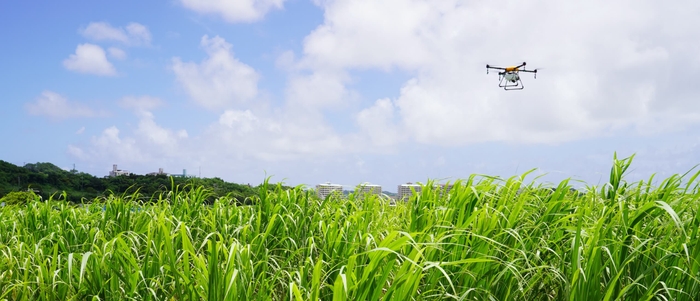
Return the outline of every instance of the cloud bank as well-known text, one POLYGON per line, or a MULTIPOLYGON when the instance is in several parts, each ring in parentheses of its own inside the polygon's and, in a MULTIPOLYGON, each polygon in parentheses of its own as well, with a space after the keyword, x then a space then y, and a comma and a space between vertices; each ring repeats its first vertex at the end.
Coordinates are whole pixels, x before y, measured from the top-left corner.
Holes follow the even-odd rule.
POLYGON ((66 98, 55 92, 51 91, 45 91, 32 102, 27 103, 25 107, 29 114, 37 116, 44 116, 54 120, 61 120, 75 118, 89 118, 103 116, 107 113, 103 111, 95 110, 77 102, 69 102, 66 98))
POLYGON ((79 33, 86 38, 95 41, 105 41, 118 42, 130 46, 147 46, 151 44, 152 36, 148 28, 140 23, 132 22, 123 27, 114 27, 106 22, 91 22, 84 28, 79 29, 79 33))

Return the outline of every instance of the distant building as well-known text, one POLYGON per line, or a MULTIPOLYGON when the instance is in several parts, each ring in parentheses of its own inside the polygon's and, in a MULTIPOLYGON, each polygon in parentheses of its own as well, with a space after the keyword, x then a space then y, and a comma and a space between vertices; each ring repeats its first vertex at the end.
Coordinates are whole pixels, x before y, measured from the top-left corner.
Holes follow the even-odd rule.
POLYGON ((113 164, 113 170, 109 172, 109 177, 114 177, 118 176, 125 175, 127 176, 132 174, 132 173, 126 170, 122 170, 118 169, 117 164, 113 164))
POLYGON ((356 188, 357 195, 364 195, 365 193, 379 195, 382 193, 382 188, 380 185, 376 185, 367 183, 364 183, 360 185, 356 188))
POLYGON ((398 185, 397 195, 397 199, 400 200, 407 200, 413 195, 412 188, 418 193, 421 191, 421 186, 418 184, 414 184, 410 182, 409 183, 398 185))
POLYGON ((149 175, 153 176, 158 175, 166 175, 166 176, 169 174, 165 173, 164 174, 163 168, 159 168, 158 172, 153 172, 146 174, 149 175))
POLYGON ((440 185, 443 191, 447 194, 449 194, 454 185, 455 184, 442 184, 440 185))
POLYGON ((181 174, 173 174, 170 176, 176 177, 191 178, 194 176, 189 175, 188 177, 186 169, 183 169, 183 173, 181 174))
POLYGON ((330 182, 326 182, 326 183, 316 185, 317 194, 319 198, 324 199, 330 195, 334 193, 337 193, 338 195, 342 195, 343 193, 342 185, 338 184, 331 184, 330 182))

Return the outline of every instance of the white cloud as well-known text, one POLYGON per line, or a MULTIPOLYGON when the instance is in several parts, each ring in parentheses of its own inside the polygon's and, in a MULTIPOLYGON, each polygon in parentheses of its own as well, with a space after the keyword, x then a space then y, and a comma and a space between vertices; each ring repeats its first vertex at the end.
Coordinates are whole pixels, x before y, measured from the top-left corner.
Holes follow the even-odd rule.
POLYGON ((323 70, 318 70, 311 74, 307 75, 293 75, 288 82, 285 93, 287 101, 290 106, 318 109, 340 107, 357 97, 353 91, 348 90, 344 85, 347 80, 347 76, 339 72, 323 70))
POLYGON ((147 27, 141 24, 131 22, 126 27, 126 32, 128 33, 130 44, 142 45, 146 45, 150 44, 151 40, 151 34, 147 27))
POLYGON ((115 126, 107 128, 99 135, 94 137, 84 145, 73 144, 68 147, 68 153, 77 159, 94 164, 109 162, 117 162, 123 166, 142 166, 149 168, 165 167, 173 172, 185 166, 195 167, 201 165, 208 169, 207 176, 218 175, 253 168, 258 175, 262 175, 263 166, 277 166, 295 160, 308 161, 311 156, 318 162, 322 162, 345 150, 345 139, 335 134, 331 128, 322 126, 310 128, 306 120, 300 120, 293 114, 261 112, 257 114, 250 110, 226 110, 202 132, 192 137, 185 129, 176 130, 165 127, 157 123, 154 115, 149 112, 138 113, 139 121, 137 128, 127 131, 121 131, 115 126))
POLYGON ((146 95, 142 96, 127 96, 117 101, 121 107, 132 110, 139 119, 138 125, 129 135, 122 135, 117 125, 106 128, 99 136, 93 137, 87 146, 81 147, 69 144, 68 153, 81 160, 96 162, 111 161, 132 164, 163 162, 169 158, 181 158, 186 155, 183 145, 189 136, 185 129, 173 130, 165 128, 157 124, 154 115, 151 111, 163 105, 164 101, 156 97, 146 95))
POLYGON ((220 15, 226 22, 251 22, 261 20, 271 9, 282 9, 285 0, 180 0, 180 3, 185 7, 199 13, 220 15))
POLYGON ((249 133, 253 131, 254 127, 258 126, 259 119, 249 110, 243 111, 231 110, 227 110, 220 116, 219 120, 219 124, 230 129, 234 129, 236 133, 241 134, 249 133))
POLYGON ((137 112, 149 112, 164 105, 164 101, 159 98, 145 95, 146 96, 127 96, 122 98, 119 102, 120 106, 128 109, 132 109, 137 112))
POLYGON ((91 117, 104 116, 106 113, 96 111, 82 104, 75 102, 70 102, 64 97, 57 93, 50 91, 44 91, 34 102, 28 103, 25 107, 31 115, 44 116, 54 119, 64 119, 86 117, 91 117))
POLYGON ((325 3, 325 23, 317 28, 306 38, 304 46, 305 63, 315 66, 342 68, 379 68, 387 70, 394 66, 398 66, 410 69, 419 67, 431 62, 435 46, 422 37, 430 32, 441 8, 445 4, 437 5, 432 1, 404 1, 400 0, 372 1, 363 0, 353 1, 338 0, 325 3))
POLYGON ((126 53, 124 50, 114 47, 110 47, 109 49, 108 47, 108 52, 111 57, 115 59, 122 60, 126 59, 126 53))
POLYGON ((147 27, 141 24, 133 22, 128 24, 125 28, 119 28, 111 26, 108 22, 91 22, 88 26, 79 30, 80 33, 86 38, 96 41, 113 41, 120 42, 126 45, 132 46, 149 45, 152 39, 151 34, 147 27))
POLYGON ((398 143, 406 138, 394 123, 395 107, 390 99, 385 98, 377 100, 372 107, 362 110, 357 116, 357 122, 363 132, 369 136, 372 143, 378 146, 393 145, 398 143))
MULTIPOLYGON (((400 121, 392 124, 372 124, 365 120, 357 120, 366 129, 381 126, 399 131, 419 142, 452 145, 490 141, 503 141, 533 143, 552 143, 608 135, 616 131, 664 129, 700 123, 700 105, 694 105, 690 91, 700 92, 694 85, 679 87, 667 83, 674 78, 691 78, 700 72, 696 51, 700 46, 689 37, 700 34, 700 28, 666 21, 692 18, 692 7, 699 8, 693 0, 671 7, 656 2, 623 1, 612 3, 601 1, 574 3, 550 0, 498 3, 487 2, 464 5, 459 1, 397 0, 378 1, 364 0, 316 1, 325 11, 325 22, 305 38, 303 55, 296 66, 316 72, 322 70, 402 70, 414 76, 397 91, 398 97, 389 103, 383 99, 358 117, 395 113, 400 121), (544 67, 535 81, 529 73, 523 75, 526 90, 505 92, 497 87, 497 73, 485 74, 485 65, 512 65, 526 60, 532 68, 544 67), (696 62, 682 67, 683 62, 696 62)), ((288 67, 290 58, 287 53, 281 61, 288 67)), ((377 138, 380 132, 374 131, 375 141, 388 141, 377 138)))
POLYGON ((147 112, 140 115, 138 126, 131 134, 125 135, 115 126, 108 127, 98 136, 92 137, 88 145, 82 147, 75 145, 68 145, 68 153, 78 159, 90 162, 120 162, 129 165, 157 164, 171 160, 179 161, 192 154, 187 151, 185 144, 188 138, 188 133, 185 129, 176 131, 164 128, 155 122, 155 118, 151 113, 147 112))
POLYGON ((164 128, 156 124, 154 116, 151 114, 147 114, 141 117, 136 133, 138 135, 145 141, 159 147, 162 147, 161 150, 166 150, 176 148, 180 139, 183 139, 188 137, 186 130, 181 130, 178 132, 164 128))
POLYGON ((128 37, 123 29, 116 28, 105 22, 92 22, 85 28, 81 28, 79 31, 84 37, 95 40, 99 41, 112 40, 126 43, 128 41, 128 37))
POLYGON ((72 145, 69 145, 67 149, 68 154, 78 159, 85 160, 86 158, 84 151, 80 148, 76 146, 72 145))
POLYGON ((320 156, 329 155, 342 150, 344 145, 342 137, 335 134, 332 128, 323 125, 297 112, 293 113, 283 113, 266 115, 262 112, 259 116, 248 110, 243 111, 237 110, 227 110, 220 117, 218 123, 212 124, 203 135, 204 139, 213 143, 207 149, 224 149, 232 151, 242 158, 251 158, 264 161, 274 161, 305 158, 309 156, 320 156))
POLYGON ((159 98, 145 95, 146 96, 126 96, 119 101, 120 106, 128 109, 132 109, 139 118, 138 127, 134 133, 142 139, 136 141, 146 142, 144 144, 148 146, 155 146, 170 151, 176 151, 178 144, 180 140, 188 137, 187 131, 183 129, 178 131, 171 130, 163 128, 155 122, 155 116, 151 111, 164 105, 164 101, 159 98))
POLYGON ((177 80, 192 99, 204 107, 211 109, 231 108, 236 105, 245 103, 255 98, 258 94, 257 84, 260 76, 254 69, 235 58, 231 49, 232 45, 228 43, 222 38, 218 36, 210 38, 206 35, 201 38, 201 46, 209 56, 199 64, 188 62, 182 62, 180 58, 172 58, 172 68, 177 80))
POLYGON ((92 157, 99 156, 105 156, 113 158, 116 162, 134 162, 132 163, 147 162, 152 156, 148 153, 144 152, 134 139, 130 137, 124 138, 120 137, 120 130, 115 126, 111 126, 103 131, 100 136, 92 138, 92 143, 94 146, 87 155, 83 149, 81 153, 92 157))
POLYGON ((82 128, 81 126, 81 128, 77 130, 75 134, 80 135, 84 133, 85 129, 84 125, 82 128))
POLYGON ((104 49, 97 45, 86 43, 77 46, 75 54, 71 54, 68 58, 63 61, 64 67, 69 70, 81 73, 91 74, 103 76, 113 76, 117 74, 115 68, 107 59, 104 49))

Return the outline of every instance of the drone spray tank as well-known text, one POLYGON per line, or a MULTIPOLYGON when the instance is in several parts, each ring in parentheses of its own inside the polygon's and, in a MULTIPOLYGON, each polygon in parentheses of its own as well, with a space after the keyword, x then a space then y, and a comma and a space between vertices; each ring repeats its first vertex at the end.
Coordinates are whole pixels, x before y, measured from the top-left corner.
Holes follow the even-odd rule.
POLYGON ((513 82, 517 82, 519 79, 519 75, 516 73, 511 72, 507 72, 504 74, 504 78, 508 81, 513 82))

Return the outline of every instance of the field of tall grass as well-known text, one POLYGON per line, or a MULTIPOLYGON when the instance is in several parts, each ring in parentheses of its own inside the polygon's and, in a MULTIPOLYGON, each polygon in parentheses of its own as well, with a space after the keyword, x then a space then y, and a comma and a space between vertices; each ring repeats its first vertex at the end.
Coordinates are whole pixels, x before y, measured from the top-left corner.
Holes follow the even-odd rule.
POLYGON ((528 173, 507 180, 475 175, 455 182, 448 194, 429 182, 412 198, 393 207, 377 196, 319 199, 303 188, 262 190, 251 205, 243 206, 225 197, 209 203, 207 189, 193 186, 173 187, 170 192, 153 196, 152 202, 144 202, 138 192, 98 199, 81 207, 65 202, 61 196, 0 208, 0 300, 409 300, 700 300, 700 236, 698 174, 674 175, 653 186, 654 180, 627 183, 623 178, 634 157, 613 160, 609 184, 572 192, 568 179, 551 188, 524 180, 528 173))

